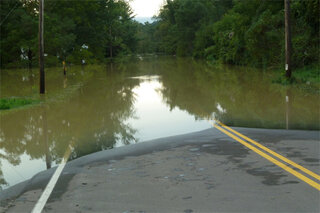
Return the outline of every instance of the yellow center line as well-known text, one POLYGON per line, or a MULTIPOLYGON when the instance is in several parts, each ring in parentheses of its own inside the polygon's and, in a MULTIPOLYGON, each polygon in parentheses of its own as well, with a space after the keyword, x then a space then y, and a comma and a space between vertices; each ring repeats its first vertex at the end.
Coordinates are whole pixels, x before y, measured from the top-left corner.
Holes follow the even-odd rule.
POLYGON ((298 172, 289 167, 277 160, 263 152, 246 142, 234 135, 230 133, 226 130, 219 126, 215 124, 214 123, 214 127, 215 127, 219 130, 237 141, 253 151, 270 161, 288 172, 307 183, 320 191, 320 184, 319 184, 314 181, 310 179, 298 172))
POLYGON ((318 180, 320 180, 320 176, 317 174, 311 171, 296 163, 275 152, 257 142, 238 132, 227 126, 219 121, 215 121, 217 122, 226 129, 227 129, 237 135, 257 146, 267 152, 275 156, 285 162, 299 169, 309 175, 317 179, 318 180))

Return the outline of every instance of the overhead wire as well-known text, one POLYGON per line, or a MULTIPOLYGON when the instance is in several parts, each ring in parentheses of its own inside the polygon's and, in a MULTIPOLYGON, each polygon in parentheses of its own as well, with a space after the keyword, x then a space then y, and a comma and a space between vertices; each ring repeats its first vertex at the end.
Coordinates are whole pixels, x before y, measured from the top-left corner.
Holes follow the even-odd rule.
POLYGON ((20 2, 17 2, 9 12, 1 22, 0 25, 0 27, 12 12, 18 4, 20 2))

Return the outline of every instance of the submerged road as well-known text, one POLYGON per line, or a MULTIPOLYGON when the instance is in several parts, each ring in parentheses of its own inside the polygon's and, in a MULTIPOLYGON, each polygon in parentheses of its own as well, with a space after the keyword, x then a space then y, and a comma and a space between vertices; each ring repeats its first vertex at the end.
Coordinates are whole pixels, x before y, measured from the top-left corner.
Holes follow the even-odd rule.
MULTIPOLYGON (((44 204, 43 212, 319 212, 319 182, 320 167, 319 160, 320 145, 319 131, 270 130, 264 129, 230 128, 218 122, 211 129, 189 134, 158 139, 151 141, 104 151, 85 156, 67 163, 53 188, 52 192, 44 204)), ((4 191, 0 194, 1 212, 31 212, 39 202, 40 198, 48 183, 56 173, 56 167, 36 175, 30 180, 19 184, 4 191)))

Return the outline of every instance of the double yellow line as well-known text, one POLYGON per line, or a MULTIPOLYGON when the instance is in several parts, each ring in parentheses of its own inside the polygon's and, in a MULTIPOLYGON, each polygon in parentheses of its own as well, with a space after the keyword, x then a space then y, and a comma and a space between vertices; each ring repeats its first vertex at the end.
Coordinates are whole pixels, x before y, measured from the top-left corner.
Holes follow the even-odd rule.
POLYGON ((320 176, 317 174, 288 159, 255 141, 240 133, 225 125, 219 121, 215 120, 216 123, 213 124, 213 126, 222 132, 240 143, 273 163, 295 176, 320 191, 320 184, 306 176, 296 171, 288 166, 289 165, 293 166, 293 167, 298 169, 311 177, 315 179, 319 182, 320 180, 320 176), (274 158, 275 157, 283 161, 282 163, 278 160, 274 158), (288 165, 284 164, 283 162, 287 163, 288 165))

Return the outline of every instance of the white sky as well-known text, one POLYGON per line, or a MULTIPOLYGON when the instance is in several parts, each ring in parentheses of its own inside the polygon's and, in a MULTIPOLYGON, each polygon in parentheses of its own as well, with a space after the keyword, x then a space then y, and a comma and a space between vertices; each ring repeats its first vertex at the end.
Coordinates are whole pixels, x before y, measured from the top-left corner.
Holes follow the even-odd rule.
POLYGON ((132 0, 130 3, 131 6, 136 17, 151 17, 155 15, 159 12, 160 6, 163 4, 164 0, 132 0))

